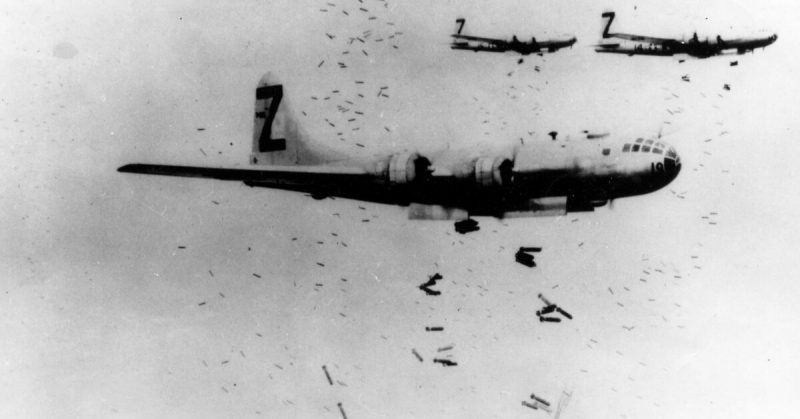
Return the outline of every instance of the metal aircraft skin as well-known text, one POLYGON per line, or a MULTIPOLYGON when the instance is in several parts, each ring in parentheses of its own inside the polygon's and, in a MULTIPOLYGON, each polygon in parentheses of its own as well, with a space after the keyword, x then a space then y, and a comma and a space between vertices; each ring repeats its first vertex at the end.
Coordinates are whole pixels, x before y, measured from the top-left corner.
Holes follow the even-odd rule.
POLYGON ((630 56, 637 55, 671 56, 677 54, 685 54, 699 58, 706 58, 724 53, 730 50, 735 50, 739 54, 768 46, 777 40, 777 34, 762 38, 744 38, 724 40, 719 34, 713 42, 707 39, 703 41, 699 40, 696 33, 688 41, 668 38, 662 38, 647 36, 622 33, 610 33, 610 27, 615 17, 615 12, 606 12, 601 15, 603 19, 608 19, 602 34, 603 40, 612 38, 639 43, 632 47, 623 47, 619 42, 600 44, 596 45, 595 52, 626 54, 630 56))
POLYGON ((519 41, 515 35, 509 40, 462 35, 461 32, 465 23, 465 18, 460 18, 456 20, 456 32, 450 36, 454 38, 450 49, 462 50, 494 52, 504 52, 511 51, 516 52, 522 55, 528 55, 534 53, 555 52, 561 48, 570 47, 577 41, 575 37, 563 40, 556 40, 538 41, 533 37, 530 42, 519 41))
POLYGON ((374 160, 357 162, 310 140, 292 113, 282 85, 271 73, 267 73, 257 86, 253 147, 250 162, 261 169, 242 169, 146 164, 129 164, 118 168, 119 172, 174 176, 209 178, 242 182, 250 186, 282 189, 309 193, 313 198, 338 197, 388 204, 409 206, 409 219, 460 220, 479 215, 501 218, 561 215, 575 211, 591 211, 613 199, 644 194, 663 188, 677 176, 681 168, 680 158, 672 147, 656 139, 638 139, 630 141, 614 141, 607 138, 572 140, 546 140, 518 145, 507 154, 485 155, 443 152, 433 159, 409 152, 390 154, 374 160))

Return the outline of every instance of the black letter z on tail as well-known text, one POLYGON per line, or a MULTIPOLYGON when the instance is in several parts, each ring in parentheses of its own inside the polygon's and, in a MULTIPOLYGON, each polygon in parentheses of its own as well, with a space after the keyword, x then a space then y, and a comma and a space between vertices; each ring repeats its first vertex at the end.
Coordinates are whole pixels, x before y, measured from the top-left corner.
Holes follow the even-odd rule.
POLYGON ((259 152, 266 152, 286 150, 286 139, 271 139, 272 124, 283 96, 283 90, 282 85, 274 85, 260 87, 256 89, 256 100, 265 100, 263 110, 255 113, 257 118, 266 118, 259 138, 259 152), (266 99, 271 99, 267 109, 266 99))

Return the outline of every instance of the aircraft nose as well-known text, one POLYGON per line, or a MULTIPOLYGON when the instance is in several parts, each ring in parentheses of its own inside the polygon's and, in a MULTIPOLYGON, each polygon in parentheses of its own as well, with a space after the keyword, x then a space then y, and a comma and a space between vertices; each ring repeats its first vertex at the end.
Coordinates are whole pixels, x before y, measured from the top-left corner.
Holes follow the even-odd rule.
POLYGON ((669 181, 673 180, 677 176, 681 169, 681 163, 680 158, 677 153, 673 146, 669 146, 665 155, 664 160, 664 164, 665 172, 669 177, 669 181))

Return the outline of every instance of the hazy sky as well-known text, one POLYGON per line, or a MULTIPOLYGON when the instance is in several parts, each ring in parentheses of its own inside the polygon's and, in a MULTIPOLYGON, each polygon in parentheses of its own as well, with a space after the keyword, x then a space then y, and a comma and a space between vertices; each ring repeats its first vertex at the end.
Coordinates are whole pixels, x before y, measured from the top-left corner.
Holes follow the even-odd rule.
POLYGON ((334 0, 307 2, 29 2, 0 6, 0 130, 2 134, 0 206, 4 222, 0 251, 4 302, 0 311, 1 417, 340 417, 338 402, 351 418, 547 417, 520 405, 533 392, 555 404, 565 391, 573 394, 560 417, 794 417, 793 398, 800 386, 797 257, 800 204, 796 171, 798 120, 797 5, 787 1, 756 5, 751 2, 504 2, 334 0), (679 177, 664 190, 576 216, 501 221, 480 217, 481 231, 464 236, 454 233, 450 222, 409 222, 404 209, 340 199, 317 201, 298 193, 250 188, 238 183, 119 174, 115 168, 133 162, 246 167, 251 148, 254 85, 267 70, 280 76, 305 129, 319 141, 362 159, 404 148, 430 155, 448 147, 491 156, 519 140, 544 141, 549 130, 576 136, 584 128, 622 138, 663 134, 685 163, 679 177), (595 54, 602 10, 615 9, 617 31, 667 36, 729 37, 779 35, 777 43, 763 51, 704 60, 595 54), (577 36, 575 47, 538 57, 451 51, 448 46, 456 17, 466 17, 465 33, 520 39, 577 36), (558 324, 538 323, 539 292, 571 312, 575 319, 558 324), (514 263, 513 252, 522 244, 544 247, 533 270, 514 263), (440 296, 428 297, 416 287, 438 271, 440 296), (458 366, 446 368, 430 362, 447 345, 458 366), (353 123, 339 108, 348 99, 365 114, 353 123), (321 366, 326 365, 335 383, 329 386, 321 366), (444 326, 443 333, 425 332, 425 326, 444 326))

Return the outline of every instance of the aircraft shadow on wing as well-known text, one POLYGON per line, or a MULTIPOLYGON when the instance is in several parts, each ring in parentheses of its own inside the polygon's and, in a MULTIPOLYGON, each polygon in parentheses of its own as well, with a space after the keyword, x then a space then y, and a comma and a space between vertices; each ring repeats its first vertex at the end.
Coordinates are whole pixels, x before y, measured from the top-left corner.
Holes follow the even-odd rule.
POLYGON ((595 52, 625 54, 630 56, 637 55, 671 56, 678 54, 685 54, 699 58, 707 58, 734 50, 739 54, 743 54, 749 51, 753 51, 757 48, 764 48, 777 40, 777 35, 760 38, 749 38, 729 39, 725 40, 718 34, 713 42, 706 38, 703 42, 699 39, 696 33, 688 40, 668 38, 661 38, 641 35, 622 33, 613 33, 609 31, 615 16, 615 12, 605 12, 601 15, 603 19, 607 19, 602 35, 602 39, 614 39, 623 41, 627 44, 632 44, 632 46, 624 46, 619 42, 609 42, 596 45, 595 52))
POLYGON ((284 87, 271 72, 260 80, 255 92, 254 130, 250 163, 259 169, 218 168, 135 163, 119 167, 120 172, 240 181, 252 187, 274 188, 309 193, 313 198, 340 197, 386 204, 409 206, 409 219, 466 220, 472 215, 494 216, 498 218, 561 215, 574 211, 591 211, 613 199, 644 194, 663 188, 677 176, 681 168, 680 159, 674 149, 659 139, 613 140, 604 135, 587 140, 566 142, 549 139, 517 146, 507 154, 477 155, 462 159, 463 153, 452 154, 442 153, 432 160, 417 153, 390 153, 368 162, 358 162, 311 140, 293 114, 284 87))
POLYGON ((506 52, 510 51, 518 53, 522 55, 528 55, 533 53, 542 54, 545 52, 555 52, 562 48, 571 47, 576 41, 575 37, 562 40, 554 40, 538 41, 533 37, 530 42, 519 41, 515 35, 509 40, 463 35, 462 31, 466 21, 463 17, 456 20, 456 32, 450 36, 454 38, 451 44, 451 49, 462 50, 494 52, 506 52))

